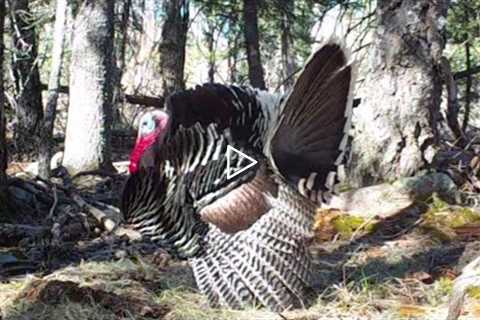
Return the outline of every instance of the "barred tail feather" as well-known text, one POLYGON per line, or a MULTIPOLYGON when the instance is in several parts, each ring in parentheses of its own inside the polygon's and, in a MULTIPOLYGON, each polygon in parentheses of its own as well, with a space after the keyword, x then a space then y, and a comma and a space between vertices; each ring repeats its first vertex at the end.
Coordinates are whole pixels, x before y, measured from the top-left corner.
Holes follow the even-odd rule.
POLYGON ((281 118, 270 134, 271 139, 267 145, 266 150, 279 173, 293 185, 297 186, 298 191, 306 197, 318 202, 325 200, 325 193, 333 192, 333 185, 336 180, 334 173, 344 160, 350 130, 352 111, 352 100, 355 75, 355 65, 350 59, 349 53, 340 41, 333 39, 313 54, 296 82, 292 91, 285 101, 281 118))
POLYGON ((265 306, 275 311, 279 311, 297 307, 304 307, 308 302, 307 294, 311 278, 310 269, 310 257, 304 240, 308 236, 316 205, 307 201, 300 210, 296 203, 303 197, 296 193, 292 193, 292 188, 284 185, 280 191, 277 206, 273 208, 248 229, 234 234, 227 234, 214 227, 210 229, 206 237, 205 255, 190 260, 200 290, 208 296, 213 305, 235 308, 251 305, 265 306))

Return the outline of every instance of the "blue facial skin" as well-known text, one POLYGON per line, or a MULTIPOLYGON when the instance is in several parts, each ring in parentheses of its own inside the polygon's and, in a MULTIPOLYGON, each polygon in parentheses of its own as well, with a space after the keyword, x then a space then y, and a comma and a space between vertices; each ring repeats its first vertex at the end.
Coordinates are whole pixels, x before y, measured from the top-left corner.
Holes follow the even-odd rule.
POLYGON ((155 122, 152 116, 142 120, 140 132, 141 130, 142 134, 147 134, 154 131, 155 127, 155 122))

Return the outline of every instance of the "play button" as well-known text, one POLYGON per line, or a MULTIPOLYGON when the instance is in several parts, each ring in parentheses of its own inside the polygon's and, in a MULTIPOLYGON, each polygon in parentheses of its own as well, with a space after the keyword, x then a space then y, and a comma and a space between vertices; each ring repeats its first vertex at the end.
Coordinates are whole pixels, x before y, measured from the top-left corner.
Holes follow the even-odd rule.
POLYGON ((227 145, 227 150, 226 154, 227 160, 227 179, 231 179, 236 176, 240 174, 246 170, 254 166, 258 163, 258 161, 249 156, 235 148, 230 145, 227 145), (237 154, 240 160, 248 160, 246 161, 241 161, 242 163, 245 162, 245 166, 243 166, 240 168, 232 168, 231 165, 231 160, 233 155, 237 154))

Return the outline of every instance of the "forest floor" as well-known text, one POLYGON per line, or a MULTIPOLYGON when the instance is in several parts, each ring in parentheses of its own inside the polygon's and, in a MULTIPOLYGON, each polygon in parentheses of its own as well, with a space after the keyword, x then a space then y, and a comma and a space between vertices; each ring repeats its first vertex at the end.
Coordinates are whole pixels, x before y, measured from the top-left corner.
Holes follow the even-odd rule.
MULTIPOLYGON (((117 168, 120 174, 103 176, 93 175, 82 176, 66 188, 64 183, 47 183, 20 172, 11 171, 10 176, 22 176, 11 184, 12 200, 17 205, 11 215, 4 216, 0 224, 0 320, 41 319, 168 319, 172 320, 235 319, 288 319, 292 320, 323 319, 445 319, 454 281, 465 265, 478 256, 480 245, 480 227, 476 218, 472 220, 470 212, 435 200, 423 204, 421 210, 410 210, 397 219, 387 219, 368 233, 324 239, 324 235, 318 236, 310 248, 315 261, 312 304, 303 310, 275 313, 255 309, 240 311, 209 308, 205 299, 196 288, 190 268, 185 262, 170 260, 164 252, 147 243, 129 241, 125 236, 107 231, 102 223, 93 218, 90 209, 96 207, 104 211, 113 210, 118 203, 121 188, 126 176, 124 163, 117 168), (456 217, 454 228, 438 225, 438 216, 443 222, 445 216, 456 217), (88 205, 72 201, 72 193, 84 200, 88 205), (465 224, 458 224, 459 220, 470 220, 465 224), (465 211, 468 218, 457 216, 465 211)), ((480 288, 468 291, 460 319, 480 319, 480 288)))

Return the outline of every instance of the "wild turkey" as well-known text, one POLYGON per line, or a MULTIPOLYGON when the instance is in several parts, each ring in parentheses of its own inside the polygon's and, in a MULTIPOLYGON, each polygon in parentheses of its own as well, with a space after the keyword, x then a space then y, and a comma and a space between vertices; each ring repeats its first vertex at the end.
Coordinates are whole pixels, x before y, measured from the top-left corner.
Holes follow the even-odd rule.
POLYGON ((180 127, 190 127, 197 123, 206 126, 212 123, 217 124, 218 131, 229 128, 233 139, 237 145, 247 146, 256 153, 262 153, 269 124, 273 124, 277 121, 284 96, 280 94, 273 94, 253 88, 208 83, 202 85, 198 85, 193 89, 178 91, 166 98, 166 112, 158 110, 146 113, 140 120, 137 144, 131 156, 130 173, 134 173, 138 168, 153 166, 155 162, 158 162, 159 146, 175 135, 180 127), (162 132, 159 138, 153 127, 162 132))
MULTIPOLYGON (((164 142, 170 124, 169 115, 163 113, 151 114, 141 126, 137 145, 132 154, 133 172, 126 184, 122 200, 122 211, 126 221, 178 258, 189 260, 199 287, 212 305, 242 308, 249 305, 264 306, 276 311, 305 305, 311 279, 307 242, 317 202, 330 192, 336 167, 343 161, 350 123, 353 81, 353 69, 342 46, 332 41, 326 44, 314 54, 297 81, 292 92, 284 102, 280 116, 265 125, 265 134, 260 134, 263 150, 236 141, 230 127, 223 128, 217 123, 203 124, 197 123, 187 128, 179 126, 174 135, 164 142), (227 160, 224 155, 229 143, 260 161, 256 166, 233 179, 226 178, 227 160), (147 152, 154 152, 152 166, 139 164, 147 152), (152 143, 153 136, 159 136, 162 143, 152 143)), ((229 160, 234 168, 242 167, 243 158, 234 153, 229 160)))

